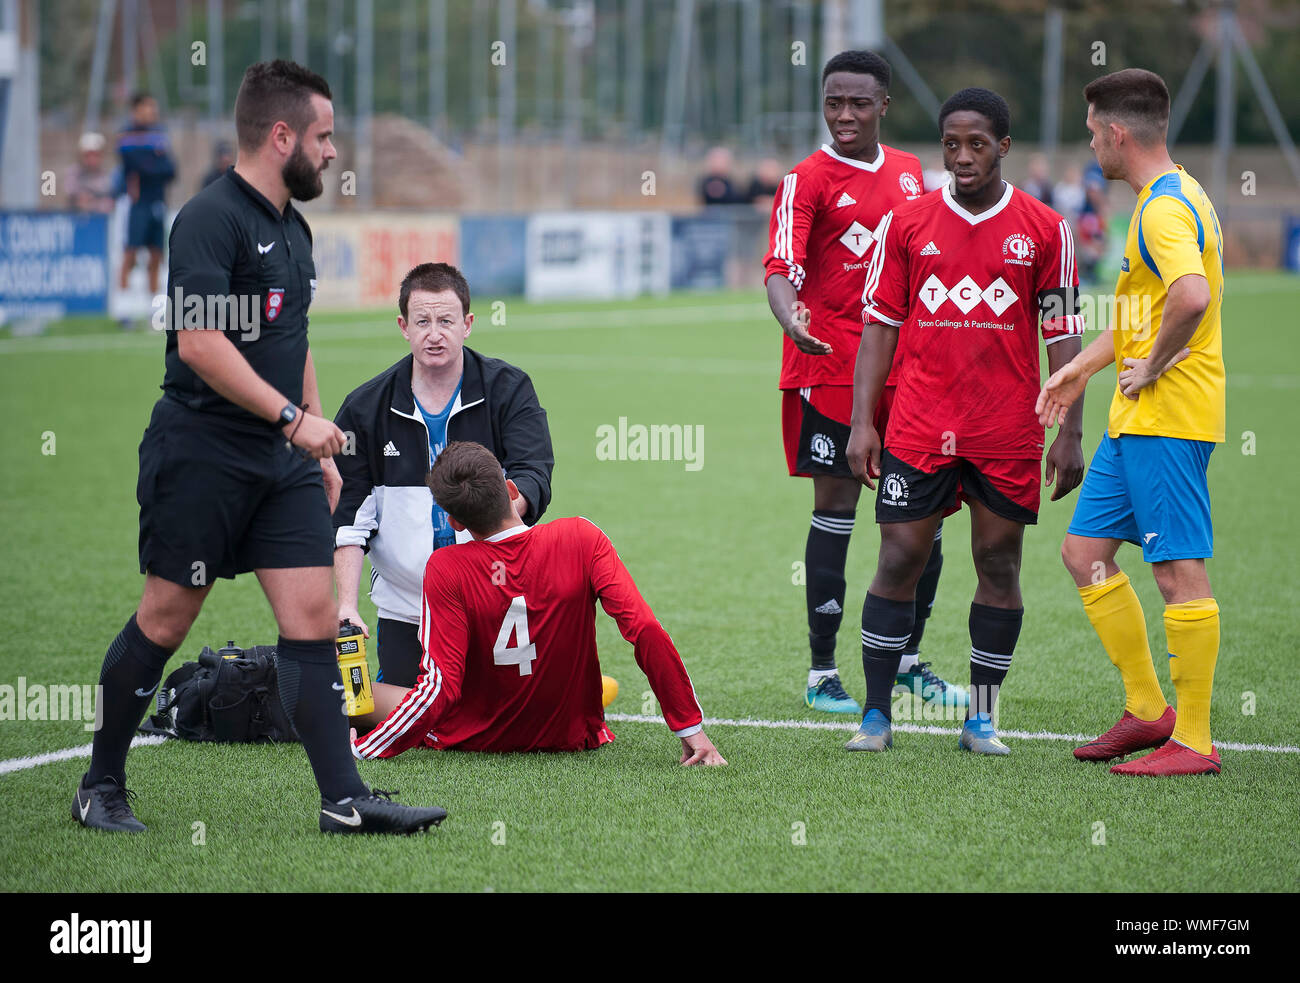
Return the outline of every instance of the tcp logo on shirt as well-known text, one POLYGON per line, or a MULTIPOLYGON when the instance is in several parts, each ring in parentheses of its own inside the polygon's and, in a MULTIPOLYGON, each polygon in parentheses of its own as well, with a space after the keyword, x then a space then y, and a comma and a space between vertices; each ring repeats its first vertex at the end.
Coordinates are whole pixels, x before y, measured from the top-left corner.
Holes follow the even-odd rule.
POLYGON ((921 193, 921 187, 915 176, 909 172, 902 172, 899 177, 900 188, 909 199, 916 197, 921 193))
POLYGON ((269 322, 275 321, 283 307, 285 288, 271 288, 267 292, 264 309, 264 313, 265 319, 269 322))
POLYGON ((982 301, 999 317, 1020 298, 1000 276, 982 290, 968 274, 949 290, 937 276, 932 274, 921 287, 918 296, 922 303, 933 315, 946 300, 951 302, 964 314, 968 314, 982 301))

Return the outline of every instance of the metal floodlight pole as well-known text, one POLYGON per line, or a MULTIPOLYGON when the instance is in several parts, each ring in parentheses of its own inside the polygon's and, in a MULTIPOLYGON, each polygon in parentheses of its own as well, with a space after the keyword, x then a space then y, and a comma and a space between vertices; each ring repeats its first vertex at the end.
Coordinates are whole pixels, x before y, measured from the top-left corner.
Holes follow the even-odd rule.
POLYGON ((1040 146, 1047 159, 1049 170, 1054 168, 1060 133, 1060 111, 1063 65, 1064 11, 1054 4, 1049 6, 1044 16, 1043 79, 1040 146))
MULTIPOLYGON (((792 11, 792 29, 793 39, 804 43, 804 65, 791 64, 791 127, 794 134, 801 133, 797 127, 800 116, 806 113, 809 90, 809 75, 815 73, 815 55, 812 11, 808 0, 793 0, 792 11)), ((817 121, 813 119, 812 140, 817 140, 817 121)), ((800 135, 795 137, 796 144, 804 143, 806 138, 800 135)))
POLYGON ((624 92, 624 118, 628 139, 639 142, 642 135, 644 88, 644 62, 643 11, 642 0, 626 0, 624 11, 624 37, 626 70, 624 92))
POLYGON ((544 9, 538 18, 535 105, 536 123, 541 133, 545 135, 551 132, 555 120, 554 99, 554 51, 555 35, 554 26, 544 9))
POLYGON ((138 18, 138 0, 123 0, 120 29, 121 35, 121 60, 123 95, 129 99, 137 87, 137 60, 138 18))
POLYGON ((903 80, 905 84, 933 121, 937 123, 940 106, 940 101, 902 50, 889 36, 885 35, 882 40, 883 53, 890 63, 892 68, 903 80))
POLYGON ((326 12, 326 33, 327 39, 326 62, 326 71, 332 91, 337 91, 341 102, 344 87, 343 76, 343 50, 342 46, 344 34, 342 6, 342 0, 328 0, 326 12))
POLYGON ((260 60, 264 62, 274 60, 277 44, 277 19, 278 13, 276 0, 260 0, 260 60))
MULTIPOLYGON (((193 39, 193 21, 192 0, 176 0, 176 27, 175 37, 181 42, 176 44, 177 64, 178 99, 181 103, 197 99, 193 78, 192 51, 190 45, 193 39)), ((101 17, 104 5, 112 0, 101 0, 101 17)), ((96 53, 98 55, 98 43, 99 39, 97 34, 96 53)))
POLYGON ((1231 26, 1233 43, 1242 61, 1244 70, 1289 167, 1298 184, 1300 184, 1300 157, 1277 105, 1273 98, 1262 72, 1235 18, 1231 26))
POLYGON ((90 78, 90 82, 84 126, 85 133, 99 130, 105 83, 109 48, 111 44, 112 27, 115 16, 116 0, 100 0, 90 78))
POLYGON ((417 84, 416 79, 416 44, 417 22, 415 7, 415 0, 401 0, 399 10, 398 65, 399 85, 399 105, 402 115, 409 119, 415 118, 416 113, 417 84))
POLYGON ((1234 70, 1231 39, 1233 13, 1229 4, 1224 4, 1218 11, 1217 38, 1215 145, 1211 171, 1212 201, 1225 210, 1227 206, 1226 189, 1228 158, 1232 151, 1235 135, 1235 109, 1234 70))
POLYGON ((572 206, 576 197, 577 171, 575 156, 579 151, 581 138, 581 107, 580 90, 581 80, 580 49, 578 41, 581 14, 580 8, 574 7, 565 25, 564 39, 565 43, 562 79, 564 107, 564 122, 563 129, 566 154, 568 161, 565 171, 565 193, 568 204, 572 206))
POLYGON ((718 0, 716 11, 716 32, 718 56, 715 61, 715 76, 717 91, 716 110, 722 125, 719 129, 726 135, 732 135, 737 119, 736 96, 736 12, 733 0, 718 0))
POLYGON ((215 127, 224 114, 224 20, 221 0, 207 0, 207 40, 206 57, 208 108, 208 122, 215 127))
POLYGON ((306 65, 308 61, 308 21, 307 0, 290 0, 291 54, 292 60, 301 65, 306 65))
POLYGON ((676 0, 673 31, 668 60, 663 127, 661 142, 661 155, 665 163, 672 152, 680 150, 684 135, 684 122, 687 79, 693 30, 694 10, 694 0, 676 0))
POLYGON ((516 92, 516 66, 518 62, 515 0, 499 0, 499 34, 504 46, 505 64, 497 66, 498 78, 498 195, 497 206, 506 209, 513 209, 515 177, 515 135, 517 111, 516 92))
POLYGON ((373 59, 373 0, 357 0, 356 87, 356 126, 357 140, 355 157, 357 176, 358 206, 368 209, 373 203, 373 129, 372 125, 374 84, 373 59))
POLYGON ((1215 53, 1215 43, 1207 37, 1203 42, 1193 58, 1183 82, 1172 105, 1168 130, 1168 143, 1172 146, 1176 142, 1215 53))
POLYGON ((472 5, 470 48, 470 86, 471 130, 476 138, 481 136, 483 123, 488 111, 487 89, 488 85, 487 71, 489 66, 488 33, 488 19, 490 15, 490 0, 477 0, 472 5))
POLYGON ((761 62, 762 51, 761 8, 757 0, 741 0, 742 29, 741 58, 741 114, 744 126, 747 146, 751 153, 757 153, 763 145, 761 126, 762 101, 761 62))
POLYGON ((140 20, 141 40, 144 50, 149 79, 149 89, 157 98, 162 115, 167 116, 169 109, 169 100, 166 80, 159 55, 151 3, 146 2, 143 16, 140 20))
POLYGON ((428 0, 429 17, 428 38, 429 56, 428 77, 429 99, 429 128, 441 140, 447 140, 446 111, 447 68, 446 63, 446 0, 428 0))

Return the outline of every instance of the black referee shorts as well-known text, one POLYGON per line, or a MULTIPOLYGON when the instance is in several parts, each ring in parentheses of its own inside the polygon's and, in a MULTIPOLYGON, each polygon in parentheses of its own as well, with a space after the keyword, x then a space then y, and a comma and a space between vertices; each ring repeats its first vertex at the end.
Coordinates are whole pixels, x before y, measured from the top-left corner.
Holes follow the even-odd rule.
POLYGON ((136 495, 140 506, 139 551, 140 569, 182 586, 198 587, 260 568, 331 567, 333 562, 334 536, 319 463, 287 448, 283 436, 269 429, 264 432, 192 410, 164 396, 157 403, 139 448, 140 468, 136 495))

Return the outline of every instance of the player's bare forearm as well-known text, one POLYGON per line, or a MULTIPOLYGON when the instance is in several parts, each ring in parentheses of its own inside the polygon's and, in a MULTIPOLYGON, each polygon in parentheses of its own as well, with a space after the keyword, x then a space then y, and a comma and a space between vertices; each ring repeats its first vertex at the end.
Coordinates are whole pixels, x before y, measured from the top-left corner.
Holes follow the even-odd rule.
POLYGON ((794 315, 797 309, 798 295, 793 284, 785 277, 774 273, 766 279, 766 291, 770 309, 783 330, 788 334, 791 330, 794 315))
POLYGON ((319 416, 324 416, 312 354, 309 348, 306 354, 304 366, 303 387, 302 391, 305 410, 319 416))
POLYGON ((1105 328, 1087 347, 1082 349, 1073 360, 1084 374, 1085 380, 1115 362, 1115 331, 1105 328))
POLYGON ((898 340, 898 328, 878 322, 868 321, 864 326, 854 368, 851 426, 856 427, 870 424, 893 362, 898 340))
POLYGON ((285 396, 264 380, 253 368, 223 332, 204 330, 182 330, 177 333, 178 354, 181 360, 218 394, 253 414, 270 422, 276 422, 287 401, 285 396))
POLYGON ((369 713, 351 717, 350 721, 360 735, 364 735, 384 721, 411 691, 410 688, 379 682, 372 682, 372 691, 374 707, 369 713))
POLYGON ((768 275, 766 282, 769 306, 785 334, 802 353, 813 355, 827 355, 833 352, 832 346, 816 337, 811 333, 819 330, 819 326, 811 323, 809 309, 799 299, 796 289, 788 279, 778 274, 768 275))
POLYGON ((364 552, 360 546, 341 546, 334 551, 334 571, 339 608, 357 609, 359 584, 364 565, 364 552))
MULTIPOLYGON (((1059 370, 1077 359, 1081 354, 1081 340, 1077 337, 1068 337, 1047 346, 1047 356, 1049 375, 1055 375, 1059 370)), ((1068 410, 1060 427, 1058 437, 1064 436, 1081 441, 1084 398, 1082 392, 1068 410)), ((1111 347, 1111 358, 1113 361, 1113 341, 1111 347)))
POLYGON ((1169 287, 1159 329, 1147 360, 1159 374, 1175 362, 1194 334, 1209 305, 1210 297, 1208 282, 1205 277, 1193 274, 1181 276, 1169 287))

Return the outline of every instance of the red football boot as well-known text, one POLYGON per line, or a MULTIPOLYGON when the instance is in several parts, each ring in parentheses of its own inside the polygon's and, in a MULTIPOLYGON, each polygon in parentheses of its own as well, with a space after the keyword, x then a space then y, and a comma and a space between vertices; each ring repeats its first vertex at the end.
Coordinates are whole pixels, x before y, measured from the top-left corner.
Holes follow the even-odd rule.
POLYGON ((1113 766, 1110 770, 1114 774, 1160 776, 1218 774, 1221 769, 1220 759, 1216 748, 1212 745, 1210 755, 1203 755, 1184 745, 1171 739, 1149 755, 1113 766))
POLYGON ((1165 712, 1155 721, 1143 721, 1126 710, 1118 722, 1106 732, 1087 744, 1074 749, 1073 754, 1077 759, 1087 761, 1106 761, 1138 751, 1161 746, 1171 737, 1175 724, 1175 711, 1173 707, 1167 707, 1165 712))

